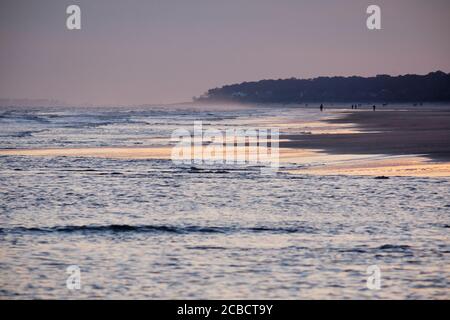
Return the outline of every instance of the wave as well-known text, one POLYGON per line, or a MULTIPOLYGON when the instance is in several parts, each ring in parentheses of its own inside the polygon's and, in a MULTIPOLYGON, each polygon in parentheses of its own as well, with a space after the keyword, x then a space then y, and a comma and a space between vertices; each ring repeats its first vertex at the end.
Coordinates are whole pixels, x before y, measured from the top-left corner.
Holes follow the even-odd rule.
POLYGON ((37 227, 24 227, 0 228, 0 234, 21 233, 134 233, 172 233, 179 234, 202 233, 224 233, 222 234, 239 232, 262 233, 313 233, 315 230, 309 227, 290 227, 286 228, 258 227, 227 227, 205 226, 179 226, 157 225, 139 225, 135 226, 131 225, 93 225, 71 226, 37 227))
POLYGON ((9 137, 12 138, 17 138, 30 137, 34 135, 32 134, 41 133, 49 130, 45 129, 42 129, 44 130, 30 130, 14 132, 10 132, 0 133, 0 137, 5 138, 9 137))
POLYGON ((389 251, 396 252, 402 252, 407 251, 411 249, 411 247, 407 245, 400 245, 390 244, 386 244, 376 248, 379 250, 389 251))

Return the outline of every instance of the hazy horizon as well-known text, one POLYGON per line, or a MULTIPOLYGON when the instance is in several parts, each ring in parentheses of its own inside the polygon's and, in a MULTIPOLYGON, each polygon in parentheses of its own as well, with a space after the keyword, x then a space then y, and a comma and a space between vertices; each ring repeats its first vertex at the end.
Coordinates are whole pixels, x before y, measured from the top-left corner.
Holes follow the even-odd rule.
POLYGON ((1 2, 0 19, 0 99, 53 99, 75 104, 113 105, 152 104, 187 102, 209 89, 227 84, 266 79, 291 78, 312 78, 320 76, 374 76, 378 74, 398 75, 411 73, 424 74, 439 70, 450 73, 448 30, 450 26, 450 3, 444 0, 422 1, 365 1, 355 0, 310 2, 306 1, 256 1, 252 0, 219 2, 202 0, 182 1, 63 1, 47 0, 36 2, 17 0, 6 0, 1 2), (82 12, 82 30, 70 31, 65 28, 66 6, 78 3, 82 12), (370 31, 365 27, 366 9, 369 4, 378 4, 382 11, 382 30, 370 31))

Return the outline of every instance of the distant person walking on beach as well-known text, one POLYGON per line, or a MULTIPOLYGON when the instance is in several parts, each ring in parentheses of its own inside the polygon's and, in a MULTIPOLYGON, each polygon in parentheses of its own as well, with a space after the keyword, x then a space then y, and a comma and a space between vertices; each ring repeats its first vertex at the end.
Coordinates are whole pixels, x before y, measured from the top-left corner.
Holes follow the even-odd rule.
POLYGON ((323 108, 323 104, 321 104, 320 106, 320 110, 322 113, 324 106, 323 108))
POLYGON ((376 109, 376 105, 373 105, 373 111, 377 110, 376 109))

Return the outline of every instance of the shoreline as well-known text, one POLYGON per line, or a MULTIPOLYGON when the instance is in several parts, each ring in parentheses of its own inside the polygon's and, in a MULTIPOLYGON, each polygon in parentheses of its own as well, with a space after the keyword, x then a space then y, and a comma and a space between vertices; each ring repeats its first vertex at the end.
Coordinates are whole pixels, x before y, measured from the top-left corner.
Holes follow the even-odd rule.
POLYGON ((327 123, 339 125, 355 125, 358 132, 342 134, 338 132, 324 135, 317 134, 307 135, 296 135, 282 136, 279 138, 290 140, 280 142, 280 147, 323 150, 330 154, 378 154, 401 155, 423 155, 435 161, 450 161, 450 111, 423 111, 413 110, 365 111, 341 111, 342 117, 323 120, 327 123))
MULTIPOLYGON (((324 112, 322 120, 313 122, 293 121, 290 125, 299 129, 306 128, 312 124, 322 130, 308 134, 293 133, 280 136, 280 164, 290 164, 299 166, 299 168, 282 170, 294 174, 372 176, 385 176, 450 177, 450 111, 434 110, 381 110, 376 112, 365 110, 352 111, 339 109, 329 109, 324 112), (350 126, 356 130, 349 130, 350 126), (332 128, 331 132, 326 130, 332 128)), ((171 160, 172 146, 152 147, 112 147, 51 148, 27 149, 0 149, 0 156, 44 156, 93 157, 127 159, 154 159, 171 160)), ((277 126, 277 122, 264 124, 265 118, 262 124, 277 126)))
POLYGON ((280 147, 297 149, 318 150, 318 156, 323 155, 341 157, 349 156, 350 160, 340 163, 336 161, 289 171, 290 173, 328 175, 408 176, 450 177, 450 111, 434 110, 382 110, 374 112, 369 110, 347 111, 337 112, 343 116, 323 120, 324 122, 335 125, 354 125, 357 132, 343 132, 339 133, 281 136, 290 140, 280 142, 280 147), (369 156, 381 155, 372 159, 357 159, 360 157, 369 156))

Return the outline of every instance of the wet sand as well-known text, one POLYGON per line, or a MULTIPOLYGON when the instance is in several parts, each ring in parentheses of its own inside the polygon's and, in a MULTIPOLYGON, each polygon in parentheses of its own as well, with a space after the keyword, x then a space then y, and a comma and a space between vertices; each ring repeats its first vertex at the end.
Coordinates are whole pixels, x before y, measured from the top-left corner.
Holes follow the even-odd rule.
POLYGON ((107 158, 130 159, 171 159, 171 148, 167 147, 99 147, 97 148, 55 148, 33 149, 14 149, 0 150, 0 155, 31 156, 41 156, 48 157, 52 156, 57 157, 65 156, 70 157, 96 157, 107 158))
POLYGON ((406 156, 396 157, 391 157, 387 156, 386 158, 374 159, 355 159, 339 163, 329 163, 324 165, 314 166, 306 168, 286 171, 293 174, 333 175, 369 176, 384 176, 388 177, 397 176, 420 177, 450 177, 450 162, 436 162, 430 161, 423 157, 406 156))
POLYGON ((317 158, 322 154, 342 157, 346 155, 350 157, 341 161, 328 161, 289 172, 300 173, 335 175, 374 175, 397 176, 439 176, 446 177, 450 176, 450 111, 439 111, 394 110, 390 111, 349 111, 339 112, 340 117, 326 120, 329 124, 353 124, 359 132, 346 132, 327 134, 291 135, 287 138, 291 141, 282 141, 279 146, 284 148, 317 150, 317 158), (365 159, 357 158, 365 155, 369 157, 365 159), (379 155, 373 159, 370 155, 379 155))
POLYGON ((301 135, 291 135, 287 137, 290 141, 280 143, 280 147, 308 149, 320 149, 332 154, 378 154, 401 155, 423 155, 434 160, 450 161, 450 112, 436 111, 359 111, 357 112, 343 112, 343 117, 325 121, 334 124, 355 124, 361 132, 353 133, 347 133, 301 135))

